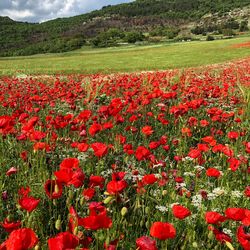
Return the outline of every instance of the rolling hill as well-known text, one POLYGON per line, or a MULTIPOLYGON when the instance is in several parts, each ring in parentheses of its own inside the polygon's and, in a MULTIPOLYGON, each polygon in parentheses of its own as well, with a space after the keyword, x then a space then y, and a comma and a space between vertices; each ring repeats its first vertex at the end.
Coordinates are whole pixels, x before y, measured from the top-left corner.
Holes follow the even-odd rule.
POLYGON ((168 38, 174 38, 191 23, 196 28, 195 33, 201 28, 201 33, 205 33, 213 31, 221 33, 225 29, 240 29, 242 19, 246 23, 249 18, 250 12, 248 6, 250 6, 249 0, 154 0, 137 0, 130 3, 102 7, 102 9, 85 14, 68 18, 61 18, 41 23, 36 23, 18 22, 6 17, 0 17, 0 56, 9 56, 28 55, 40 53, 48 53, 70 51, 81 47, 86 44, 90 44, 94 46, 103 47, 125 42, 134 42, 146 39, 142 34, 145 33, 155 36, 165 36, 168 38))

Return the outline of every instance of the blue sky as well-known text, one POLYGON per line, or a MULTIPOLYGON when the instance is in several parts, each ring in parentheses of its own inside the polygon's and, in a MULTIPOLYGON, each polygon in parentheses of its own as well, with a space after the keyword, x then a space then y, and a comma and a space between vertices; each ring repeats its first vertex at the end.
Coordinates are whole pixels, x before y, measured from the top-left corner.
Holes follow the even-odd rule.
POLYGON ((113 5, 121 3, 131 2, 134 0, 0 0, 0 16, 8 16, 13 19, 19 21, 37 22, 41 22, 59 17, 66 17, 86 13, 92 10, 99 9, 107 5, 113 5))

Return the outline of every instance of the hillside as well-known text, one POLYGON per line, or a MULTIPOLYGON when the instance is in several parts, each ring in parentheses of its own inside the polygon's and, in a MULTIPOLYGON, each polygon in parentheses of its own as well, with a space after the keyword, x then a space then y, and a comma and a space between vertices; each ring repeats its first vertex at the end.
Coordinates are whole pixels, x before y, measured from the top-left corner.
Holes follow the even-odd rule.
MULTIPOLYGON (((208 0, 136 0, 135 2, 104 7, 100 10, 94 11, 90 13, 68 18, 61 18, 38 24, 34 24, 14 21, 7 17, 0 17, 0 56, 29 55, 39 53, 70 51, 81 47, 86 44, 101 47, 115 45, 118 43, 142 41, 149 38, 143 37, 142 33, 148 33, 152 36, 164 36, 168 38, 175 38, 185 26, 192 22, 199 29, 202 25, 201 33, 212 31, 223 32, 223 29, 240 29, 241 22, 249 18, 250 11, 246 11, 243 15, 236 11, 236 15, 232 17, 228 14, 235 9, 242 10, 245 6, 249 6, 249 0, 216 0, 212 1, 208 0), (211 27, 211 23, 217 23, 211 18, 206 19, 202 24, 203 17, 210 16, 216 16, 220 23, 215 27, 211 27)), ((195 30, 195 33, 200 33, 195 30)))

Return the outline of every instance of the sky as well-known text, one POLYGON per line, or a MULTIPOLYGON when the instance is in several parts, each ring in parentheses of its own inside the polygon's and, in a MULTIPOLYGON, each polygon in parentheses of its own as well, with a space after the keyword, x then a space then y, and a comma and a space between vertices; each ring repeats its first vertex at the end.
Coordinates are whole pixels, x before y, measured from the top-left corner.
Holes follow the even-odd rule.
POLYGON ((12 19, 18 21, 37 22, 41 22, 60 17, 66 17, 73 16, 89 12, 93 10, 99 9, 103 7, 103 6, 119 4, 120 3, 132 2, 134 0, 0 0, 0 16, 8 16, 12 19))

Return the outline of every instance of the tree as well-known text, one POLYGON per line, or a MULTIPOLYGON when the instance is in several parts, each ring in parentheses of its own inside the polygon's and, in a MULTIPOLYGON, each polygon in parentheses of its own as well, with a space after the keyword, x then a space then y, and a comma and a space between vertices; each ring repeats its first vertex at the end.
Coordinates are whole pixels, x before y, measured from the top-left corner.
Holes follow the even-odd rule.
POLYGON ((132 32, 128 32, 126 35, 126 36, 125 40, 129 43, 134 43, 138 41, 143 41, 144 37, 144 35, 140 32, 134 31, 130 31, 132 32))
POLYGON ((209 35, 208 35, 206 39, 207 41, 211 41, 215 40, 213 36, 209 35))
POLYGON ((241 21, 239 29, 240 32, 248 31, 249 30, 248 25, 248 21, 244 20, 245 21, 241 21))

